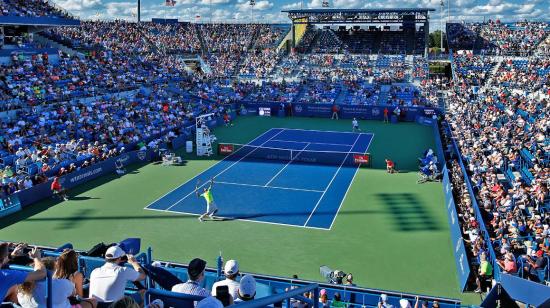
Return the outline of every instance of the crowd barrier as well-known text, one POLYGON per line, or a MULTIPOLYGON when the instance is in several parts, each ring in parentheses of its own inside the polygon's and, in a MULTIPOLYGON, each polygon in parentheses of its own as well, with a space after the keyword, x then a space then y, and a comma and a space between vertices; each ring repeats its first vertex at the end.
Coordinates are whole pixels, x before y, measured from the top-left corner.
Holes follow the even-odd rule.
MULTIPOLYGON (((69 189, 73 188, 84 183, 105 175, 113 173, 116 169, 116 163, 126 166, 139 162, 151 161, 155 154, 153 150, 150 149, 145 151, 140 151, 138 150, 124 153, 116 157, 110 158, 104 161, 99 162, 91 166, 60 177, 60 182, 63 187, 69 189)), ((15 193, 15 197, 19 199, 21 207, 24 208, 40 200, 51 197, 53 195, 50 187, 53 179, 51 179, 46 182, 32 187, 28 189, 15 193)))
MULTIPOLYGON (((280 110, 284 109, 285 114, 288 115, 303 117, 317 117, 330 118, 332 114, 332 110, 333 104, 292 103, 285 103, 283 108, 280 102, 260 102, 246 101, 242 103, 241 111, 245 107, 246 114, 257 115, 259 108, 271 108, 271 115, 276 115, 280 110)), ((339 111, 339 117, 346 119, 356 118, 364 120, 383 120, 384 109, 387 108, 391 115, 396 106, 384 105, 338 105, 339 111)), ((419 106, 400 106, 402 113, 399 120, 413 122, 420 116, 428 118, 435 113, 439 113, 438 108, 419 106)))
POLYGON ((450 233, 457 271, 457 275, 461 292, 465 290, 470 273, 470 268, 463 239, 454 201, 452 190, 452 185, 450 181, 449 172, 445 166, 442 171, 443 175, 443 184, 447 211, 450 229, 450 233))

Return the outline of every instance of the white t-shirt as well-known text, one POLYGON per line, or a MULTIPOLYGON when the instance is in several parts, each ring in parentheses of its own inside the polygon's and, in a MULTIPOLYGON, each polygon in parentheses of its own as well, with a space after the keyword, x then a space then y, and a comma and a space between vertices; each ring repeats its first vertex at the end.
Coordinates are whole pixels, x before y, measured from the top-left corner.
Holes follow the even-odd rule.
POLYGON ((101 302, 107 302, 116 301, 124 297, 124 290, 128 281, 136 281, 141 274, 132 268, 125 267, 112 263, 107 262, 101 267, 93 270, 90 277, 90 296, 95 298, 101 302))
MULTIPOLYGON (((67 298, 75 293, 75 287, 74 283, 67 279, 52 279, 52 306, 55 308, 71 308, 71 304, 67 298)), ((36 283, 32 296, 29 296, 20 292, 17 295, 18 301, 21 307, 26 308, 47 308, 47 286, 45 281, 41 281, 36 283)))
POLYGON ((212 293, 211 291, 212 296, 216 296, 216 288, 219 286, 223 286, 227 285, 228 286, 229 294, 231 294, 234 300, 238 298, 238 292, 240 284, 236 281, 228 279, 226 279, 222 281, 215 282, 212 287, 212 293))

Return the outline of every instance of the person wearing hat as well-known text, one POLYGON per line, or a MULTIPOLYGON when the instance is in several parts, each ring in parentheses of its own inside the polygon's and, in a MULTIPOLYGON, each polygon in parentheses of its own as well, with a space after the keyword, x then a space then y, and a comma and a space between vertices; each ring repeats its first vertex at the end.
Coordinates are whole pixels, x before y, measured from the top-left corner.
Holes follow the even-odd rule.
POLYGON ((527 255, 525 258, 526 263, 524 267, 524 273, 527 273, 527 278, 532 281, 541 282, 538 275, 538 271, 542 269, 546 268, 547 264, 546 259, 542 250, 537 251, 533 250, 532 249, 531 256, 527 255))
POLYGON ((380 297, 380 299, 378 303, 378 308, 393 308, 394 306, 388 303, 388 296, 385 294, 381 294, 380 297))
POLYGON ((253 276, 251 275, 246 275, 241 279, 238 294, 238 298, 235 299, 235 303, 253 300, 256 294, 256 282, 253 276))
POLYGON ((68 198, 66 194, 66 191, 62 186, 59 181, 59 177, 56 176, 53 181, 51 185, 51 190, 54 196, 57 196, 61 198, 65 201, 68 201, 68 198))
POLYGON ((239 263, 235 260, 228 260, 224 267, 224 274, 226 279, 221 281, 215 282, 212 287, 212 296, 216 296, 216 291, 217 287, 222 286, 228 286, 229 293, 233 297, 234 301, 238 296, 239 284, 236 280, 239 274, 239 263))
POLYGON ((206 297, 210 296, 210 292, 201 286, 202 281, 203 281, 205 276, 204 272, 207 264, 203 259, 195 258, 189 263, 188 268, 188 275, 189 279, 184 283, 178 284, 173 286, 171 291, 186 294, 206 297))
POLYGON ((220 301, 214 297, 210 296, 202 300, 197 303, 196 308, 222 308, 224 307, 221 301, 220 301))
POLYGON ((124 293, 127 282, 143 281, 147 276, 141 266, 132 255, 126 255, 123 249, 118 246, 113 246, 108 248, 105 254, 106 263, 102 266, 93 270, 90 276, 90 297, 96 298, 100 302, 114 302, 124 297, 124 293), (133 268, 123 266, 127 261, 133 268))

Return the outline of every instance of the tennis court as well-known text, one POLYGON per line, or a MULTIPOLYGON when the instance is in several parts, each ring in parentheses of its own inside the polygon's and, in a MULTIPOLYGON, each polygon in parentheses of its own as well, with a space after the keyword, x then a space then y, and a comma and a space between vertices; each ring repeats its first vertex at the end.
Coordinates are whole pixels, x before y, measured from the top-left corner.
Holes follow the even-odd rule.
POLYGON ((201 191, 211 178, 215 181, 213 192, 215 201, 219 208, 218 216, 229 220, 234 219, 318 229, 331 229, 341 205, 359 167, 356 159, 366 153, 373 138, 373 134, 294 129, 275 128, 267 131, 245 145, 231 145, 232 153, 219 162, 190 180, 169 192, 145 208, 151 210, 196 215, 202 214, 206 208, 204 200, 196 196, 196 183, 201 191))

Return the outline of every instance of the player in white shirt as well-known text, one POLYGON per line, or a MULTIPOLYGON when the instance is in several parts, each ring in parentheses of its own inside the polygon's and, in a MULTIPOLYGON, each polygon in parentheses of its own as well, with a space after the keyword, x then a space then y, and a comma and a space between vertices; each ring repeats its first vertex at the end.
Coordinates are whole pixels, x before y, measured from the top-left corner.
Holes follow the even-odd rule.
POLYGON ((353 118, 352 123, 352 128, 353 132, 360 131, 362 130, 359 128, 359 124, 356 118, 353 118))

